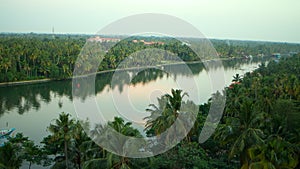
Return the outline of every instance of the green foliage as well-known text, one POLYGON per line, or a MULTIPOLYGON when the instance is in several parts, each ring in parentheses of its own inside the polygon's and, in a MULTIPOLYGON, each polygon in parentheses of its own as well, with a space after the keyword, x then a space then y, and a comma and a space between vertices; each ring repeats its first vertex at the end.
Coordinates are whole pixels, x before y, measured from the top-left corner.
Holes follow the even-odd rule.
MULTIPOLYGON (((177 89, 177 90, 172 89, 171 93, 173 93, 171 95, 167 94, 158 99, 159 105, 158 107, 152 104, 149 104, 150 108, 149 108, 145 110, 151 113, 152 114, 144 119, 147 119, 146 128, 145 130, 150 130, 156 132, 151 134, 160 134, 170 127, 175 121, 180 113, 183 100, 182 100, 184 96, 187 96, 187 92, 182 94, 182 90, 177 89)), ((150 135, 149 131, 148 132, 150 135)))
MULTIPOLYGON (((89 36, 85 35, 57 35, 54 39, 52 35, 38 34, 0 34, 0 82, 6 82, 47 78, 56 79, 65 79, 71 77, 74 69, 77 58, 86 42, 89 36)), ((175 54, 184 61, 199 61, 199 58, 196 54, 189 46, 174 38, 154 37, 137 37, 126 38, 116 44, 107 42, 101 44, 101 57, 95 59, 104 59, 96 70, 105 70, 114 69, 126 58, 132 55, 130 65, 122 65, 126 67, 138 67, 141 65, 156 65, 168 63, 174 61, 174 56, 169 53, 175 54), (142 43, 132 43, 134 39, 157 42, 163 42, 164 44, 145 45, 142 43), (147 56, 152 56, 142 59, 138 59, 138 57, 134 57, 134 52, 142 51, 147 56), (143 50, 146 49, 155 49, 153 48, 168 51, 163 53, 151 50, 143 50)), ((282 53, 286 54, 299 50, 299 44, 275 43, 260 42, 238 41, 211 40, 218 53, 221 58, 242 58, 249 55, 258 56, 271 56, 272 53, 282 53)), ((191 43, 196 51, 203 51, 202 40, 188 39, 191 43)), ((85 73, 90 73, 93 68, 93 64, 95 60, 91 63, 85 62, 83 69, 85 73)), ((204 56, 201 59, 211 59, 212 56, 204 56)), ((85 55, 82 61, 86 61, 85 55)))
POLYGON ((63 166, 66 168, 80 167, 83 165, 83 161, 89 156, 82 152, 83 148, 90 148, 86 145, 90 140, 86 134, 83 130, 80 123, 71 118, 69 114, 62 112, 56 120, 54 124, 50 124, 48 128, 52 135, 46 136, 42 142, 44 145, 44 150, 47 155, 53 155, 56 157, 52 160, 55 162, 54 168, 56 167, 61 168, 58 166, 63 166))
POLYGON ((204 150, 200 147, 198 143, 195 142, 191 143, 183 142, 178 145, 169 151, 156 157, 153 162, 151 166, 153 168, 171 168, 178 169, 183 168, 206 169, 211 168, 209 165, 209 161, 204 150))
POLYGON ((265 144, 261 146, 254 146, 248 150, 249 154, 250 157, 253 162, 250 166, 256 166, 256 167, 260 166, 266 168, 296 168, 299 162, 298 160, 299 156, 297 153, 297 148, 293 145, 287 141, 284 140, 278 136, 272 136, 267 139, 265 144))
MULTIPOLYGON (((282 59, 277 63, 272 61, 267 65, 262 65, 256 70, 243 76, 236 75, 233 80, 237 83, 225 89, 226 97, 226 105, 222 119, 213 138, 208 139, 204 144, 199 145, 197 139, 206 118, 213 118, 213 116, 208 117, 208 113, 212 99, 224 97, 220 92, 215 93, 208 102, 199 106, 190 101, 183 101, 185 94, 180 90, 174 90, 158 99, 158 105, 150 105, 147 110, 152 114, 147 118, 147 136, 156 135, 164 131, 177 120, 188 120, 186 119, 179 119, 180 115, 190 111, 195 113, 196 122, 186 138, 173 148, 162 154, 147 159, 135 159, 118 156, 97 146, 84 132, 79 122, 72 119, 68 113, 61 113, 58 118, 53 121, 48 128, 50 135, 44 138, 41 148, 19 133, 2 147, 0 147, 0 168, 19 168, 25 160, 28 164, 50 165, 48 157, 55 157, 51 160, 52 168, 181 168, 271 168, 299 168, 300 150, 300 127, 299 123, 300 101, 300 73, 298 69, 300 65, 300 55, 282 59)), ((125 122, 121 117, 117 117, 106 125, 97 125, 91 132, 93 138, 108 136, 100 132, 106 132, 108 126, 125 135, 135 137, 142 137, 138 130, 132 127, 131 122, 125 122)), ((118 140, 111 138, 108 144, 112 144, 116 141, 121 141, 120 147, 115 147, 116 151, 126 145, 126 141, 118 140)), ((176 132, 181 129, 185 127, 176 128, 176 132)))
POLYGON ((21 155, 21 151, 19 151, 23 148, 21 146, 11 143, 8 142, 7 144, 6 142, 4 146, 0 148, 0 157, 1 155, 0 162, 1 166, 0 167, 6 169, 16 169, 20 167, 21 167, 23 160, 21 155))
POLYGON ((300 117, 299 94, 300 79, 299 70, 294 68, 300 66, 300 54, 295 56, 281 59, 279 63, 271 62, 267 66, 261 65, 258 69, 251 73, 244 75, 243 79, 239 80, 237 76, 234 77, 234 82, 239 81, 240 84, 232 86, 226 89, 227 97, 227 103, 223 118, 215 134, 215 140, 220 142, 228 153, 228 157, 235 159, 239 158, 241 168, 297 168, 299 165, 299 136, 300 126, 298 122, 300 117))
POLYGON ((29 140, 28 137, 24 137, 22 133, 17 133, 16 136, 8 139, 8 142, 5 143, 3 147, 0 147, 0 168, 11 169, 16 169, 22 166, 22 164, 24 160, 29 163, 29 169, 30 169, 32 164, 36 164, 41 165, 41 164, 46 165, 48 164, 48 160, 47 156, 44 155, 41 148, 37 145, 35 145, 33 141, 29 140))

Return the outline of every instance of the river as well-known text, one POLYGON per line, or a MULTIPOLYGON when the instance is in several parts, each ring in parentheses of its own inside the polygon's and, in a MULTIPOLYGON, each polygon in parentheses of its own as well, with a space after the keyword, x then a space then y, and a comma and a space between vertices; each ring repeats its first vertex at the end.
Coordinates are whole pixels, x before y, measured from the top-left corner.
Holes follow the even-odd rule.
MULTIPOLYGON (((172 70, 178 70, 167 73, 163 71, 155 69, 148 69, 138 72, 135 70, 127 70, 123 72, 130 75, 135 74, 135 76, 130 83, 122 82, 122 78, 118 84, 111 84, 111 81, 114 76, 114 72, 109 72, 98 74, 95 81, 95 96, 98 106, 106 119, 110 120, 117 115, 122 117, 128 121, 132 121, 137 128, 141 128, 144 124, 143 118, 148 115, 145 110, 150 103, 157 103, 156 98, 166 93, 170 93, 172 88, 179 88, 177 82, 181 80, 187 84, 191 83, 191 81, 195 81, 199 91, 197 94, 198 98, 194 97, 193 91, 196 89, 187 87, 183 89, 190 95, 187 99, 193 100, 197 105, 207 101, 215 91, 212 87, 208 71, 219 71, 224 69, 225 84, 230 85, 233 76, 237 73, 241 75, 253 70, 257 68, 262 63, 262 59, 254 59, 252 60, 236 59, 223 61, 223 68, 221 69, 220 65, 216 65, 214 69, 206 70, 202 63, 192 63, 188 65, 192 74, 182 72, 182 65, 164 66, 164 71, 172 67, 172 70)), ((62 112, 69 112, 75 119, 77 116, 73 105, 72 86, 72 80, 65 80, 63 81, 54 81, 37 84, 31 84, 16 86, 0 87, 0 129, 16 128, 16 132, 21 132, 26 136, 38 143, 49 134, 46 127, 62 112)), ((214 61, 210 61, 209 64, 214 64, 214 61)), ((87 113, 89 112, 87 107, 87 113)))

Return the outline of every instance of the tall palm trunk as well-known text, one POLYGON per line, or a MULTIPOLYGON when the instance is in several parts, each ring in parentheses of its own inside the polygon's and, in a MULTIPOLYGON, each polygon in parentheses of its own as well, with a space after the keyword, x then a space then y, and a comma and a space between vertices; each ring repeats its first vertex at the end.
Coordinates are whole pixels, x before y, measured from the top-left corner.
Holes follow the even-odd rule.
POLYGON ((66 169, 70 168, 68 166, 68 154, 67 150, 68 150, 67 140, 65 138, 64 143, 64 147, 65 157, 66 169))
POLYGON ((76 158, 76 162, 78 166, 78 169, 79 169, 83 168, 81 167, 82 163, 81 161, 82 157, 81 156, 81 152, 80 151, 76 151, 77 157, 76 158))
POLYGON ((247 149, 244 149, 240 154, 240 164, 243 169, 246 167, 247 169, 249 165, 249 159, 247 151, 247 149))

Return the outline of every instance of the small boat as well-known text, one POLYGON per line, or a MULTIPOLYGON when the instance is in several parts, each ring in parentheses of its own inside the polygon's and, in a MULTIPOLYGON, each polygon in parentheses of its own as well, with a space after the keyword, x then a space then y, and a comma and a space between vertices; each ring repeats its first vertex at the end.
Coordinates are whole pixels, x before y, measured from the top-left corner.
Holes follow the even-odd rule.
POLYGON ((15 128, 13 128, 9 129, 8 130, 6 129, 0 130, 0 139, 2 139, 10 137, 10 136, 15 130, 15 128))
POLYGON ((11 135, 15 130, 15 128, 10 128, 12 129, 4 129, 0 130, 0 147, 2 147, 6 144, 4 143, 7 142, 9 137, 11 137, 11 135))

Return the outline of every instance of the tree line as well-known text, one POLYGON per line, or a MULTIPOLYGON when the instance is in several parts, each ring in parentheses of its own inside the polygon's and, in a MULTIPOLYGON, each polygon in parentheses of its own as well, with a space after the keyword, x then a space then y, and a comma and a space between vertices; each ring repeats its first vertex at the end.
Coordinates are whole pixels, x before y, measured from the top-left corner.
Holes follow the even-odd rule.
MULTIPOLYGON (((76 60, 82 49, 90 36, 86 35, 58 35, 36 34, 0 34, 0 82, 7 82, 38 79, 48 78, 53 79, 65 79, 71 77, 73 72, 76 60)), ((175 54, 184 61, 195 61, 199 59, 195 53, 189 46, 174 38, 152 37, 129 37, 121 41, 115 45, 115 43, 105 42, 101 44, 102 48, 104 52, 101 64, 95 69, 99 71, 103 70, 114 69, 126 58, 131 54, 137 51, 154 48, 165 50, 175 54), (147 41, 152 41, 163 42, 164 44, 145 45, 142 42, 136 43, 131 42, 135 39, 143 39, 147 41)), ((251 55, 256 56, 262 54, 269 56, 275 52, 284 53, 295 52, 299 52, 300 44, 257 42, 239 41, 211 40, 218 54, 222 58, 243 57, 246 55, 251 55)), ((158 63, 158 60, 170 60, 170 54, 166 52, 161 54, 148 50, 147 54, 152 60, 147 59, 133 60, 136 58, 132 56, 132 66, 146 65, 149 63, 158 63)), ((200 47, 202 43, 192 38, 187 40, 193 44, 196 50, 202 50, 200 47)), ((92 68, 88 64, 85 68, 87 72, 92 68)), ((205 56, 205 59, 210 59, 210 56, 205 56)))

